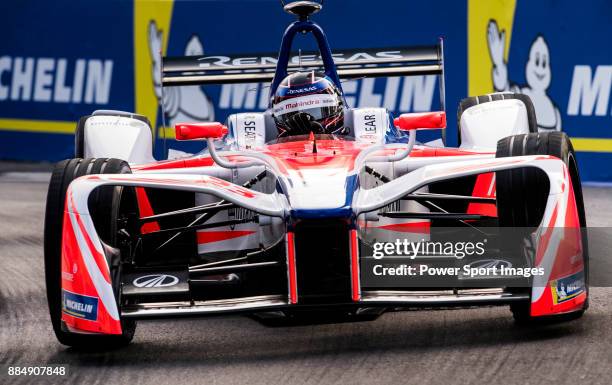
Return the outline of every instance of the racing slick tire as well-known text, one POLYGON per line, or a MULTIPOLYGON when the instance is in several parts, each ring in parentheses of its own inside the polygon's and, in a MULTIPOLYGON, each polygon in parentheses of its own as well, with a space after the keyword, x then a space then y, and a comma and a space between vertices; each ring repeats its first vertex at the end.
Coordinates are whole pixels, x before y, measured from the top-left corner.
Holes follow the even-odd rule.
MULTIPOLYGON (((548 316, 534 317, 530 316, 530 303, 521 303, 513 304, 510 308, 517 324, 524 325, 562 322, 580 318, 588 307, 588 261, 588 244, 585 230, 586 221, 581 183, 575 153, 569 137, 564 132, 544 132, 510 136, 497 141, 496 158, 529 155, 551 155, 560 159, 567 165, 573 188, 582 234, 585 286, 587 298, 582 309, 569 313, 548 316)), ((520 168, 520 169, 500 171, 496 172, 496 187, 498 218, 500 227, 537 227, 542 219, 546 205, 549 189, 549 180, 543 172, 534 168, 520 168)))
MULTIPOLYGON (((119 335, 100 335, 75 333, 68 331, 61 321, 62 304, 61 287, 61 256, 62 234, 66 192, 70 183, 81 176, 95 174, 119 174, 132 173, 128 163, 119 159, 105 158, 98 158, 84 159, 77 158, 61 161, 54 167, 50 182, 47 197, 44 228, 44 251, 45 277, 47 298, 53 329, 57 338, 62 344, 83 349, 105 349, 123 346, 129 343, 132 339, 135 331, 136 323, 132 321, 121 320, 123 334, 119 335)), ((101 187, 90 196, 91 214, 97 221, 99 236, 113 247, 115 241, 113 231, 115 227, 112 223, 117 214, 119 207, 121 188, 109 187, 101 187)))
POLYGON ((77 124, 75 131, 75 158, 84 158, 84 139, 85 135, 84 134, 85 124, 86 120, 92 115, 88 115, 80 118, 77 124))

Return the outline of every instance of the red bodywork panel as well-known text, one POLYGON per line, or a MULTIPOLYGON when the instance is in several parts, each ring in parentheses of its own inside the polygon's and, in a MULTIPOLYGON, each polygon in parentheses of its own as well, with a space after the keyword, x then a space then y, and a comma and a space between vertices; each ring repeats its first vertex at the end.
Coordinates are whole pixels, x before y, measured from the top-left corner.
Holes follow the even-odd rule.
POLYGON ((562 187, 569 190, 567 202, 558 201, 555 207, 555 211, 549 223, 544 225, 546 230, 541 238, 541 243, 536 254, 536 264, 541 261, 547 249, 552 246, 554 235, 561 231, 563 235, 557 246, 557 253, 548 282, 541 297, 531 304, 531 316, 544 316, 575 311, 583 308, 588 294, 584 290, 577 295, 561 302, 557 301, 557 296, 555 292, 558 280, 567 280, 577 274, 584 273, 583 250, 581 226, 573 188, 570 178, 566 175, 567 183, 562 187), (564 227, 553 227, 560 211, 564 211, 564 227), (559 206, 566 202, 566 207, 559 206))
POLYGON ((106 264, 105 257, 96 250, 92 243, 91 236, 84 225, 80 214, 76 213, 71 214, 66 208, 64 213, 62 239, 61 281, 62 291, 62 296, 70 296, 62 299, 62 319, 69 328, 91 333, 122 334, 121 325, 119 320, 112 317, 100 296, 93 282, 93 275, 97 270, 105 282, 110 284, 110 273, 106 264), (95 266, 87 266, 82 252, 90 253, 93 258, 95 266), (86 251, 82 250, 83 245, 79 245, 78 237, 84 240, 86 251), (72 225, 76 222, 76 228, 72 225))
MULTIPOLYGON (((260 152, 272 157, 287 168, 304 167, 325 167, 343 164, 355 159, 359 152, 372 145, 342 140, 316 140, 317 153, 313 153, 313 142, 309 139, 289 142, 266 145, 260 152)), ((181 159, 162 161, 132 166, 132 170, 156 170, 177 168, 206 167, 214 165, 212 158, 207 155, 199 155, 193 157, 181 159)), ((487 154, 482 152, 477 152, 455 148, 436 148, 416 145, 412 151, 409 157, 431 157, 487 154)), ((226 157, 231 161, 248 161, 248 158, 238 155, 226 157)), ((395 150, 389 150, 378 153, 377 155, 391 155, 395 150)))

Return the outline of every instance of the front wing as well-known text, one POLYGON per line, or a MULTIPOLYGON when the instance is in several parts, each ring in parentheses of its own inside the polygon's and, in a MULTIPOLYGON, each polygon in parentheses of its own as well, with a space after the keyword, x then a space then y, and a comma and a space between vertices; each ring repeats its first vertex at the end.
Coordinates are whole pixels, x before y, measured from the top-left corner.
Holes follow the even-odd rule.
MULTIPOLYGON (((121 318, 143 318, 176 316, 196 314, 207 315, 223 313, 289 309, 313 305, 313 301, 302 301, 300 292, 305 283, 299 279, 300 257, 296 242, 296 231, 300 230, 290 222, 291 207, 284 195, 276 191, 268 194, 255 191, 214 177, 203 175, 169 174, 86 175, 74 181, 67 192, 62 245, 62 265, 63 321, 69 330, 76 332, 114 334, 121 333, 121 318), (106 185, 172 189, 212 195, 262 216, 280 218, 286 223, 286 231, 283 239, 285 256, 284 277, 279 277, 279 281, 286 282, 286 289, 281 293, 208 300, 196 300, 127 306, 119 300, 121 288, 112 281, 108 254, 113 251, 98 236, 88 205, 88 199, 93 190, 106 185)), ((586 300, 586 292, 559 303, 554 300, 559 280, 583 271, 584 266, 577 264, 575 256, 566 254, 568 242, 580 249, 580 228, 573 191, 567 168, 559 159, 548 156, 524 156, 518 157, 482 160, 478 159, 434 164, 420 168, 379 187, 355 192, 352 202, 353 222, 361 215, 381 208, 433 182, 465 176, 524 167, 536 167, 545 172, 550 181, 550 190, 544 216, 535 236, 538 240, 535 265, 544 267, 547 275, 535 277, 530 294, 517 294, 498 289, 432 290, 419 292, 398 290, 382 291, 362 290, 360 273, 359 234, 355 226, 347 226, 346 264, 350 277, 345 283, 350 286, 350 297, 342 303, 325 303, 325 306, 384 307, 504 303, 531 300, 531 315, 537 316, 568 312, 581 308, 586 300), (554 232, 554 228, 564 228, 575 231, 554 232)))

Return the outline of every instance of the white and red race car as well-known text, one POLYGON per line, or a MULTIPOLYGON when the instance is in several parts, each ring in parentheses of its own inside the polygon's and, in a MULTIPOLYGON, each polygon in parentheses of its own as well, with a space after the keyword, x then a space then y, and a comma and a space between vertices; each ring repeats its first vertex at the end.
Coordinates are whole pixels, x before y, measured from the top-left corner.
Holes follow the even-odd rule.
POLYGON ((538 133, 534 110, 528 97, 514 94, 496 94, 467 98, 459 106, 458 120, 461 142, 459 148, 433 147, 416 143, 417 129, 445 129, 442 43, 437 46, 332 54, 321 28, 308 17, 320 7, 313 2, 297 2, 285 7, 300 17, 285 32, 276 64, 263 56, 165 58, 161 76, 165 86, 271 81, 272 93, 281 79, 298 66, 321 69, 341 87, 340 79, 376 76, 440 75, 442 111, 407 113, 393 119, 384 108, 348 108, 343 112, 348 135, 309 135, 280 138, 271 112, 231 114, 226 125, 210 121, 176 125, 177 140, 207 140, 205 152, 177 160, 153 160, 151 127, 145 116, 115 111, 98 111, 80 120, 76 135, 76 158, 60 162, 53 172, 48 192, 45 225, 45 267, 48 302, 54 330, 60 342, 69 346, 92 347, 126 344, 132 340, 137 319, 246 313, 267 317, 297 318, 314 313, 340 314, 347 319, 374 316, 386 310, 440 306, 509 305, 517 321, 564 320, 580 317, 588 305, 588 260, 582 192, 575 155, 568 137, 560 132, 538 133), (291 56, 292 39, 298 32, 314 34, 320 53, 297 65, 291 56))

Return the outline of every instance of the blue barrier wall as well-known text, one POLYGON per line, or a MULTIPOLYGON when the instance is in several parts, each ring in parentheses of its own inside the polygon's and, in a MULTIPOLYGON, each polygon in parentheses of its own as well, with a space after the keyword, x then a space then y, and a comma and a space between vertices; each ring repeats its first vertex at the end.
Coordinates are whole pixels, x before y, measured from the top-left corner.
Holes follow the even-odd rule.
MULTIPOLYGON (((196 87, 167 91, 164 103, 167 113, 162 119, 155 76, 156 52, 162 51, 167 55, 202 54, 206 55, 277 51, 283 29, 293 18, 284 13, 276 0, 132 2, 30 1, 0 3, 3 37, 0 43, 0 159, 55 160, 70 157, 73 152, 74 121, 96 109, 120 109, 146 114, 155 125, 157 138, 172 134, 165 128, 180 120, 224 120, 228 114, 239 111, 264 109, 267 104, 267 87, 258 84, 196 87)), ((606 38, 612 33, 612 3, 601 0, 580 2, 544 0, 537 2, 506 0, 482 0, 413 2, 393 0, 378 1, 327 1, 324 8, 314 19, 325 28, 332 48, 370 48, 435 44, 439 37, 445 38, 447 109, 449 117, 448 142, 456 145, 456 123, 453 118, 459 100, 465 96, 507 89, 530 94, 535 101, 538 118, 542 125, 561 129, 571 135, 577 151, 584 180, 612 181, 612 113, 609 95, 612 84, 612 55, 606 48, 606 38)), ((395 113, 438 109, 438 86, 436 77, 421 76, 408 79, 363 79, 344 83, 347 100, 355 106, 385 106, 395 113)), ((194 152, 200 144, 169 141, 165 147, 158 138, 155 156, 162 158, 167 148, 194 152)), ((301 38, 295 48, 312 49, 312 43, 301 38)))

